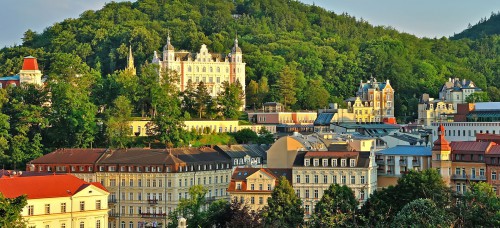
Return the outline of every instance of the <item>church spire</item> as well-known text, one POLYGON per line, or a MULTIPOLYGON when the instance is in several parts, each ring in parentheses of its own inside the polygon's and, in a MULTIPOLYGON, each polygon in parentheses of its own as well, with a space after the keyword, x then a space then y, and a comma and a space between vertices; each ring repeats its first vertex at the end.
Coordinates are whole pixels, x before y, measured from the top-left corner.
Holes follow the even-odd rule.
POLYGON ((136 69, 134 65, 134 58, 132 53, 131 44, 129 47, 129 54, 127 58, 127 65, 126 69, 131 71, 134 74, 132 75, 136 75, 136 69))
POLYGON ((238 38, 237 31, 235 36, 234 43, 234 47, 232 49, 232 53, 236 53, 237 52, 241 53, 241 49, 238 45, 238 38))

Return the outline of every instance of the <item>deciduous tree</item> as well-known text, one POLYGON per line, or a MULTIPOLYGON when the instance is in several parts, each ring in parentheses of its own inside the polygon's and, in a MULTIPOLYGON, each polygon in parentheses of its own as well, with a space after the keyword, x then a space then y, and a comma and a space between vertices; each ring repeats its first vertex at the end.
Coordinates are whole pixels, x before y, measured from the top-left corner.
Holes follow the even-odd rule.
POLYGON ((304 210, 302 207, 302 203, 301 199, 297 196, 289 182, 285 177, 280 177, 278 183, 273 190, 271 198, 270 197, 268 201, 268 205, 263 211, 263 219, 265 227, 275 227, 284 228, 299 227, 303 222, 304 210))

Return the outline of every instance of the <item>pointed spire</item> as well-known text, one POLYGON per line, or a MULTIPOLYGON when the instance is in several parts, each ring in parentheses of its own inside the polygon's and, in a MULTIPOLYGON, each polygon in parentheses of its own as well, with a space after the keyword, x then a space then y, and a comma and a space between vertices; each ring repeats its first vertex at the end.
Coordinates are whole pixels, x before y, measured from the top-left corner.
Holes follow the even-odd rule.
POLYGON ((238 47, 238 35, 236 30, 234 43, 235 47, 238 47))
POLYGON ((129 45, 129 54, 127 58, 127 65, 126 69, 131 71, 134 74, 132 75, 136 75, 136 69, 134 65, 134 59, 132 51, 131 45, 129 45))
POLYGON ((164 51, 171 50, 173 51, 174 49, 173 45, 171 44, 170 31, 168 31, 167 39, 167 43, 164 47, 164 51))

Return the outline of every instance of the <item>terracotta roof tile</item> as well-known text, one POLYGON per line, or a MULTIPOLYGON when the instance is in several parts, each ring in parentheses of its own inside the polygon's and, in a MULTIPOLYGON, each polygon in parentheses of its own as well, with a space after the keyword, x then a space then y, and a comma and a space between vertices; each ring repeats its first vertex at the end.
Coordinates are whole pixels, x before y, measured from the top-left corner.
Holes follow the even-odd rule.
POLYGON ((22 68, 22 70, 39 70, 37 60, 35 57, 29 56, 27 57, 25 57, 24 60, 22 68))
POLYGON ((6 198, 12 198, 27 194, 28 199, 52 198, 59 197, 65 197, 73 195, 90 185, 94 185, 97 187, 107 191, 100 183, 88 183, 72 175, 48 175, 44 176, 16 177, 9 177, 5 176, 0 179, 0 191, 6 198))
POLYGON ((103 154, 107 150, 102 148, 94 149, 72 149, 66 148, 64 149, 59 149, 41 157, 31 161, 32 164, 94 164, 103 154))
POLYGON ((485 153, 492 145, 496 144, 492 142, 485 142, 465 141, 456 141, 451 143, 452 153, 455 152, 466 152, 485 153))

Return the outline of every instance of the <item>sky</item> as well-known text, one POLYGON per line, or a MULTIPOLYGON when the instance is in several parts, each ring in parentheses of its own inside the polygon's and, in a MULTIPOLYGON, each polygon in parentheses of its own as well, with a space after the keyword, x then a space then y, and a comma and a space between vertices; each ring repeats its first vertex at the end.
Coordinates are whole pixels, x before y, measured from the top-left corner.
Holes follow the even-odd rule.
MULTIPOLYGON (((482 18, 491 16, 491 12, 500 12, 500 0, 299 0, 305 3, 320 6, 339 14, 345 12, 357 18, 362 18, 371 24, 378 25, 390 26, 400 31, 413 34, 419 37, 448 37, 465 29, 469 23, 474 25, 482 18)), ((112 0, 0 0, 0 47, 9 46, 22 43, 21 38, 26 30, 31 29, 39 33, 45 28, 63 20, 67 18, 76 18, 86 10, 98 10, 107 2, 112 0)))

